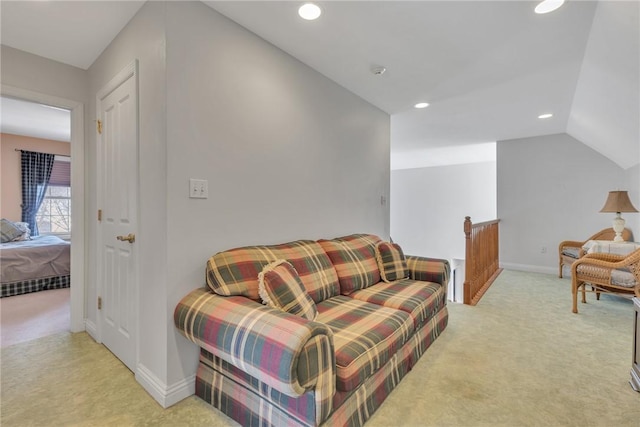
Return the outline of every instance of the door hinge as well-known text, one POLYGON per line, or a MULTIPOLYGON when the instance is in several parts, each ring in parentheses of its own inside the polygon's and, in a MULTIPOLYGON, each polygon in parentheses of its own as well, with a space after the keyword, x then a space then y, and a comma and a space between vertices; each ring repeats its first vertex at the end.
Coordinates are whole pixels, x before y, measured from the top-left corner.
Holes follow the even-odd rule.
POLYGON ((100 208, 98 211, 98 221, 102 221, 102 211, 100 208))
POLYGON ((102 298, 100 297, 98 297, 98 305, 97 303, 98 310, 101 310, 102 308, 102 298))
POLYGON ((102 134, 102 124, 101 120, 97 119, 99 120, 96 120, 97 124, 97 130, 98 134, 102 134))

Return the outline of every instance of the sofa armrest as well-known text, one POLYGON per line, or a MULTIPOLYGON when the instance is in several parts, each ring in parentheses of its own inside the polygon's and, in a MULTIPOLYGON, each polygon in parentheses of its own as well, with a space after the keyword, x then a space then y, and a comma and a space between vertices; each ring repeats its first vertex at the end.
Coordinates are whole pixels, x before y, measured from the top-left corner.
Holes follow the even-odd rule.
POLYGON ((290 396, 297 397, 309 389, 322 388, 321 394, 326 399, 335 393, 335 358, 332 331, 323 324, 268 307, 241 296, 224 297, 215 294, 204 287, 187 294, 178 304, 174 312, 174 322, 177 328, 186 338, 208 351, 279 391, 290 396))
POLYGON ((448 283, 450 275, 450 265, 448 260, 443 259, 431 258, 416 256, 406 256, 407 266, 409 270, 409 274, 411 279, 438 283, 446 287, 448 283))

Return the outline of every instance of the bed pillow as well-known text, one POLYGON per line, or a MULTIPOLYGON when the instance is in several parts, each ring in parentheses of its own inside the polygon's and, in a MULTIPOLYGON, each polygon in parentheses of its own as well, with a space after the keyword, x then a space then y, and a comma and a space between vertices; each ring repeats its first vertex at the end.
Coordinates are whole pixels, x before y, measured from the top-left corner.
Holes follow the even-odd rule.
POLYGON ((0 242, 5 243, 10 242, 22 235, 24 233, 14 223, 4 218, 0 220, 0 242))
POLYGON ((28 223, 24 222, 15 222, 14 225, 23 233, 19 236, 12 240, 15 241, 23 241, 30 240, 31 238, 30 233, 30 229, 28 223))
POLYGON ((258 286, 259 294, 265 304, 292 314, 300 316, 310 320, 314 320, 318 314, 317 309, 315 304, 303 286, 297 272, 290 262, 283 260, 277 260, 265 266, 258 276, 258 286))
POLYGON ((381 242, 376 245, 376 257, 381 277, 384 282, 391 282, 405 278, 409 276, 406 259, 402 250, 398 244, 387 242, 381 242))

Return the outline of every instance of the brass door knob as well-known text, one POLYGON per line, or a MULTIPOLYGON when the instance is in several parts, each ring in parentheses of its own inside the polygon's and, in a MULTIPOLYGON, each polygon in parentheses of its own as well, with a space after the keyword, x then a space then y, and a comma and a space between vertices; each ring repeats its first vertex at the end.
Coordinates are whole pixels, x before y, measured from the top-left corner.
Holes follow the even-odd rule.
POLYGON ((122 241, 127 241, 130 243, 134 243, 135 239, 135 234, 130 233, 126 236, 116 236, 117 240, 122 241))

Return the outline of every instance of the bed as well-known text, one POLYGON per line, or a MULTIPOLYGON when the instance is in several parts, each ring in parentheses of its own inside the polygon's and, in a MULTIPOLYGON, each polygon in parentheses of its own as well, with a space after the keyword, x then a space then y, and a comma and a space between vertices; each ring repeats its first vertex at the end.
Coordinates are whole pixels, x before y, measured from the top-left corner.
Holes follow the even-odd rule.
POLYGON ((55 236, 38 236, 29 240, 4 243, 0 244, 1 290, 1 297, 5 297, 50 289, 70 287, 70 243, 55 236))

